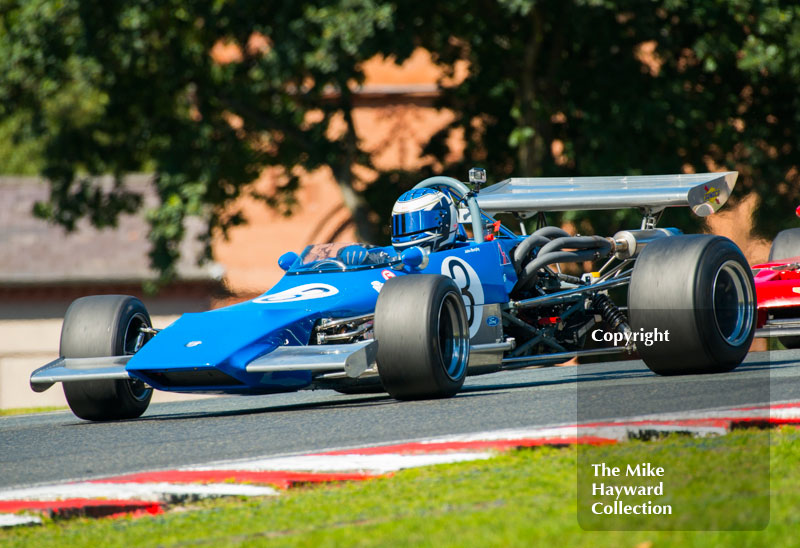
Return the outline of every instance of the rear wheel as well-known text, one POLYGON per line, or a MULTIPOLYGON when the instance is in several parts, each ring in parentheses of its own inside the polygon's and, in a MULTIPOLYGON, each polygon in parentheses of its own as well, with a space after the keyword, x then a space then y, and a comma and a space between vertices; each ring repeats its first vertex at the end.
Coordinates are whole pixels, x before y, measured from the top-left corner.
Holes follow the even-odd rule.
POLYGON ((727 238, 710 235, 686 235, 659 239, 649 244, 637 259, 629 288, 629 312, 631 329, 641 334, 655 331, 668 334, 668 340, 655 342, 648 346, 638 341, 637 349, 642 359, 652 371, 664 375, 730 371, 738 366, 747 354, 755 331, 755 289, 751 271, 739 248, 727 238))
MULTIPOLYGON (((143 303, 135 297, 119 295, 101 295, 80 298, 72 303, 66 313, 61 335, 60 355, 67 358, 78 358, 129 355, 135 353, 141 327, 151 327, 150 317, 143 303)), ((70 408, 77 417, 87 420, 98 421, 129 419, 141 416, 148 407, 153 391, 139 380, 111 380, 67 382, 63 383, 64 392, 70 408)))
POLYGON ((388 280, 380 292, 375 311, 375 335, 378 342, 377 366, 383 386, 392 397, 405 400, 447 397, 455 395, 462 387, 466 374, 469 355, 469 328, 464 304, 459 290, 451 278, 445 276, 421 274, 395 277, 388 280))

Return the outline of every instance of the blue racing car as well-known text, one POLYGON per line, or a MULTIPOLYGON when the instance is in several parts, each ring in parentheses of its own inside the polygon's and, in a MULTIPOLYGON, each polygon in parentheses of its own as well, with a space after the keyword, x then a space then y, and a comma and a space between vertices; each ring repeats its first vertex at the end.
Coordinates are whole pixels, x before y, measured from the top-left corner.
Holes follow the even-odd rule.
POLYGON ((331 243, 311 245, 300 253, 288 252, 277 260, 286 274, 273 288, 253 300, 206 312, 185 314, 163 330, 153 329, 145 306, 133 296, 104 295, 79 298, 68 308, 62 328, 59 358, 32 373, 31 386, 38 393, 61 381, 69 405, 77 417, 98 421, 137 418, 147 409, 153 390, 221 394, 264 394, 323 387, 347 393, 383 391, 400 400, 446 397, 458 394, 466 375, 563 362, 573 357, 635 352, 659 375, 733 370, 743 359, 752 341, 756 321, 753 276, 741 252, 732 241, 714 235, 688 235, 655 226, 665 207, 686 206, 702 217, 717 211, 729 197, 737 176, 736 172, 657 176, 564 178, 512 178, 482 189, 486 176, 482 169, 472 169, 469 184, 441 176, 425 180, 399 198, 392 211, 392 246, 331 243), (572 235, 545 222, 545 212, 581 209, 612 209, 637 206, 643 213, 642 227, 606 237, 572 235), (520 220, 520 235, 494 219, 499 213, 520 220), (562 272, 561 263, 593 264, 589 272, 562 272), (526 235, 523 219, 536 219, 537 229, 526 235))

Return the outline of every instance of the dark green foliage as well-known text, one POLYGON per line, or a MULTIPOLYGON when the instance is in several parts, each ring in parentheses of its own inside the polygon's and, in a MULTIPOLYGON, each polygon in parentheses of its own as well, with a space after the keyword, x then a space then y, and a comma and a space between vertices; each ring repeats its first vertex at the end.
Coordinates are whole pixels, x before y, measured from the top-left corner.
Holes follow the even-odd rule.
MULTIPOLYGON (((502 0, 476 3, 454 0, 444 6, 437 2, 414 18, 414 34, 448 67, 458 59, 469 59, 470 75, 462 85, 447 89, 439 105, 456 111, 457 119, 430 142, 427 151, 441 158, 445 136, 453 128, 461 128, 468 139, 466 158, 446 169, 461 176, 471 164, 482 164, 499 180, 509 175, 548 176, 678 173, 686 166, 698 172, 716 168, 740 170, 738 197, 753 189, 762 199, 755 217, 757 234, 770 237, 780 229, 798 223, 791 213, 800 201, 800 176, 797 172, 800 65, 800 7, 788 2, 733 1, 698 3, 675 0, 645 2, 588 0, 502 0), (552 154, 554 141, 561 152, 552 154)), ((633 225, 638 217, 636 211, 616 214, 572 212, 564 216, 586 232, 593 229, 602 233, 633 225)), ((662 223, 690 228, 697 223, 684 212, 670 211, 662 223)))
MULTIPOLYGON (((142 201, 119 182, 126 172, 153 171, 159 205, 150 212, 153 265, 170 278, 187 215, 208 219, 207 237, 245 221, 230 205, 245 192, 263 198, 267 204, 290 214, 300 174, 324 167, 331 169, 362 239, 385 242, 391 201, 402 191, 436 170, 463 179, 471 165, 486 166, 493 183, 508 176, 646 174, 727 168, 740 170, 737 198, 752 190, 762 199, 755 215, 757 234, 770 237, 783 228, 800 225, 791 213, 800 200, 798 161, 800 98, 800 8, 794 2, 742 0, 694 3, 683 0, 495 0, 412 3, 375 0, 319 0, 314 2, 134 0, 107 2, 96 0, 0 0, 0 171, 42 172, 52 183, 51 201, 38 207, 37 214, 70 227, 84 215, 100 226, 113 225, 118 214, 136 209, 142 201), (460 59, 469 62, 469 76, 460 84, 445 88, 437 105, 454 111, 455 119, 426 145, 430 166, 415 172, 383 172, 364 193, 355 192, 353 166, 371 167, 370 157, 361 148, 352 123, 353 96, 349 84, 363 81, 360 63, 378 53, 404 60, 417 45, 428 48, 448 75, 460 59), (274 196, 258 196, 249 184, 268 166, 282 167, 285 183, 274 196), (467 145, 462 160, 437 168, 448 154, 447 135, 462 129, 467 145), (241 55, 230 62, 216 63, 209 52, 220 44, 238 45, 241 55), (117 184, 101 184, 92 176, 111 173, 117 184)), ((565 214, 583 232, 605 233, 638 225, 637 211, 565 214)), ((697 228, 687 212, 670 210, 661 224, 697 228)))
POLYGON ((79 217, 88 216, 97 226, 113 225, 118 214, 138 209, 142 199, 125 190, 121 176, 136 171, 153 172, 159 205, 147 214, 151 224, 152 262, 167 281, 172 275, 187 215, 208 219, 207 245, 214 233, 242 223, 242 216, 228 207, 268 165, 284 168, 285 184, 275 196, 265 197, 269 205, 290 211, 299 174, 328 166, 346 195, 360 233, 370 239, 374 226, 367 221, 368 208, 362 197, 352 191, 352 165, 369 161, 360 151, 351 121, 352 97, 346 83, 363 79, 357 64, 375 54, 379 43, 402 55, 410 50, 410 38, 395 46, 385 40, 392 26, 391 7, 373 0, 345 0, 312 4, 293 2, 220 1, 188 4, 179 0, 108 2, 97 0, 25 1, 0 3, 0 125, 0 134, 13 133, 7 141, 32 141, 42 147, 31 154, 52 184, 51 202, 37 206, 36 214, 72 228, 79 217), (212 47, 224 44, 237 45, 241 54, 231 62, 217 63, 211 56, 212 47), (330 125, 337 113, 345 118, 346 130, 331 138, 330 125), (104 185, 93 176, 112 173, 116 184, 104 185))

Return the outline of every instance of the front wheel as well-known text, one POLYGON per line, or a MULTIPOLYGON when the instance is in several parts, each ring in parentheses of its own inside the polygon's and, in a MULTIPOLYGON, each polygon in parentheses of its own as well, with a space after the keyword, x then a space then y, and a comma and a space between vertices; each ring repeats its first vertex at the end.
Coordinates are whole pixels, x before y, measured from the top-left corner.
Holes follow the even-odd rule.
POLYGON ((637 349, 645 364, 656 373, 664 375, 721 372, 732 370, 740 364, 749 350, 755 331, 755 288, 752 273, 739 248, 731 241, 723 237, 710 235, 682 235, 657 240, 648 245, 637 259, 629 287, 629 308, 630 324, 634 334, 639 333, 637 349), (648 346, 641 338, 649 333, 651 342, 648 346))
MULTIPOLYGON (((151 327, 151 320, 143 303, 135 297, 119 295, 101 295, 80 298, 74 301, 67 310, 62 329, 60 345, 60 355, 66 358, 78 358, 129 355, 136 351, 141 327, 151 327)), ((142 415, 149 405, 153 390, 138 380, 110 380, 64 382, 63 387, 68 404, 75 415, 80 418, 93 421, 106 421, 136 418, 142 415)))
POLYGON ((381 382, 386 390, 392 397, 405 400, 449 397, 454 395, 463 387, 469 356, 469 328, 464 304, 459 290, 451 278, 440 275, 417 274, 390 278, 381 289, 375 312, 375 335, 378 342, 377 364, 381 382))

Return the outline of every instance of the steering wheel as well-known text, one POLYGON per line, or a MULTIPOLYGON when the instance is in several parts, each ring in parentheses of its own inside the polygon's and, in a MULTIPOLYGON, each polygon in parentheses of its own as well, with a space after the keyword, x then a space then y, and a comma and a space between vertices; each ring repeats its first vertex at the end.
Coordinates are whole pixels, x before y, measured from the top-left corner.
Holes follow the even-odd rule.
POLYGON ((342 270, 346 270, 347 266, 341 261, 336 259, 331 258, 327 258, 319 261, 311 267, 311 270, 321 270, 321 266, 328 264, 333 264, 342 269, 342 270))
POLYGON ((435 187, 445 187, 452 190, 463 199, 465 199, 470 213, 473 230, 472 229, 474 241, 479 244, 484 242, 482 215, 476 198, 473 192, 462 182, 450 177, 442 176, 433 176, 422 181, 413 187, 413 189, 435 187))

